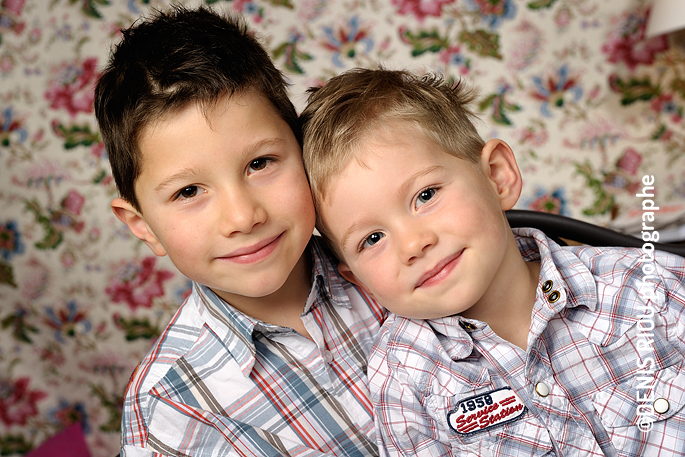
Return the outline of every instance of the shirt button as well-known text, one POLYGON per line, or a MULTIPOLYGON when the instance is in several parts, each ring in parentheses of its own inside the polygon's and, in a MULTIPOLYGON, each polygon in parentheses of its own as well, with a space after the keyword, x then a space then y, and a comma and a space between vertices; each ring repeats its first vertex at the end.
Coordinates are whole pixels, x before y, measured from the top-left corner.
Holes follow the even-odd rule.
POLYGON ((333 356, 331 352, 326 350, 326 351, 323 352, 323 357, 326 364, 331 364, 331 363, 333 360, 333 356))
POLYGON ((547 397, 549 395, 550 391, 548 385, 543 382, 539 382, 535 385, 535 389, 539 396, 543 397, 547 397))
POLYGON ((553 285, 553 281, 551 280, 547 280, 543 283, 542 288, 543 293, 547 293, 552 290, 553 285))
POLYGON ((669 410, 670 406, 669 401, 663 398, 659 398, 654 401, 653 405, 654 411, 660 414, 664 414, 665 413, 669 410))
POLYGON ((476 330, 477 328, 475 325, 469 322, 464 321, 460 321, 459 324, 463 329, 468 331, 471 330, 476 330))

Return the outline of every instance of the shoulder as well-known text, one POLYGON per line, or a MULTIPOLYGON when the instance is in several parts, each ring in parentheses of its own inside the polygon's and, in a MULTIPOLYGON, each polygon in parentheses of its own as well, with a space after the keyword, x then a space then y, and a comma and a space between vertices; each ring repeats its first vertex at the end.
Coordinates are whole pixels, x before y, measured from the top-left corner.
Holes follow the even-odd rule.
POLYGON ((643 248, 597 247, 582 247, 570 248, 582 263, 587 266, 598 284, 598 290, 607 288, 616 293, 642 293, 647 288, 655 290, 662 299, 655 298, 659 303, 663 304, 665 298, 673 292, 682 293, 683 285, 685 281, 685 258, 666 252, 653 249, 647 242, 643 248))
POLYGON ((142 391, 147 391, 166 375, 170 367, 191 350, 197 342, 205 322, 199 310, 200 299, 194 288, 192 293, 179 308, 161 333, 157 340, 133 373, 127 389, 127 396, 137 395, 142 391))
POLYGON ((392 371, 425 371, 427 367, 435 364, 440 356, 440 343, 438 337, 427 321, 406 318, 390 313, 382 327, 369 361, 369 369, 374 370, 376 366, 385 365, 392 371))
POLYGON ((151 418, 150 403, 152 398, 150 392, 169 372, 179 359, 192 350, 199 338, 204 324, 198 306, 200 301, 193 287, 193 292, 179 308, 145 357, 138 365, 132 374, 126 388, 122 416, 122 445, 145 446, 147 439, 149 422, 151 418))
POLYGON ((589 339, 605 345, 620 338, 626 331, 637 323, 641 317, 659 315, 660 319, 653 321, 668 325, 678 322, 685 322, 685 259, 669 253, 649 249, 605 247, 576 247, 564 249, 574 254, 588 269, 595 284, 596 298, 588 311, 577 311, 577 316, 573 318, 585 329, 589 339))

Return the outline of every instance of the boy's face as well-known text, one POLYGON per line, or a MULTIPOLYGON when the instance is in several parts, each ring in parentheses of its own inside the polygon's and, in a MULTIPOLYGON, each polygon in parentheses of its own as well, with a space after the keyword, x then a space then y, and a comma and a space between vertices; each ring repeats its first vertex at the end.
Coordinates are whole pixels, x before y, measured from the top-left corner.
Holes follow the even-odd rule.
POLYGON ((313 231, 315 216, 312 200, 302 163, 300 147, 288 124, 282 120, 267 99, 255 93, 249 92, 224 98, 205 115, 195 104, 146 128, 138 143, 143 157, 142 171, 134 186, 143 213, 137 212, 120 198, 113 202, 114 212, 158 255, 168 254, 177 268, 188 278, 208 286, 230 303, 237 297, 261 297, 277 292, 284 284, 300 259, 313 231))
POLYGON ((388 132, 375 131, 360 142, 359 152, 343 171, 331 181, 321 214, 343 258, 339 269, 344 276, 369 292, 391 311, 406 317, 424 319, 441 317, 461 313, 477 305, 495 282, 508 257, 510 230, 502 211, 513 205, 519 195, 509 182, 519 175, 510 147, 498 140, 491 140, 483 150, 481 163, 476 164, 448 155, 416 128, 406 123, 396 122, 388 132))

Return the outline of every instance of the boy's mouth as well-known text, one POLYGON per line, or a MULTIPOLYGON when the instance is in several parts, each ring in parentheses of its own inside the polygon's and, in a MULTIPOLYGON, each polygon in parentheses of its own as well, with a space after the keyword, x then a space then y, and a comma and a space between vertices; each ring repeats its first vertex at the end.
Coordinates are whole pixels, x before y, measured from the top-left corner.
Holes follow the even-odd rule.
POLYGON ((464 249, 461 249, 460 251, 444 259, 440 262, 432 269, 422 275, 418 281, 414 289, 421 287, 428 287, 436 284, 442 281, 454 268, 458 262, 464 249))
POLYGON ((280 234, 267 238, 251 246, 240 248, 220 258, 243 264, 253 263, 267 257, 275 250, 279 243, 283 234, 282 232, 280 234))

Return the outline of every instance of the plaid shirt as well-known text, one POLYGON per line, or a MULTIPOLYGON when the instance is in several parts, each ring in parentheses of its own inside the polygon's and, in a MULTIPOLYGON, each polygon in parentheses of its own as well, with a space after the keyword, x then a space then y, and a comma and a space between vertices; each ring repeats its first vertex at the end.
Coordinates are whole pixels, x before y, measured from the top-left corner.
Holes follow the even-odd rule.
POLYGON ((178 311, 132 377, 125 398, 122 426, 122 457, 157 456, 368 456, 377 455, 371 404, 368 397, 367 358, 386 312, 341 279, 321 245, 315 239, 310 245, 314 265, 313 286, 301 317, 313 341, 290 329, 262 323, 238 312, 206 287, 194 284, 192 294, 178 311))
POLYGON ((375 407, 379 445, 390 455, 444 456, 448 455, 497 456, 581 455, 586 456, 685 456, 685 259, 662 252, 618 248, 560 247, 535 229, 515 230, 519 248, 525 260, 542 262, 526 352, 498 337, 486 323, 454 316, 424 321, 389 316, 382 330, 380 340, 369 360, 370 393, 375 407))

